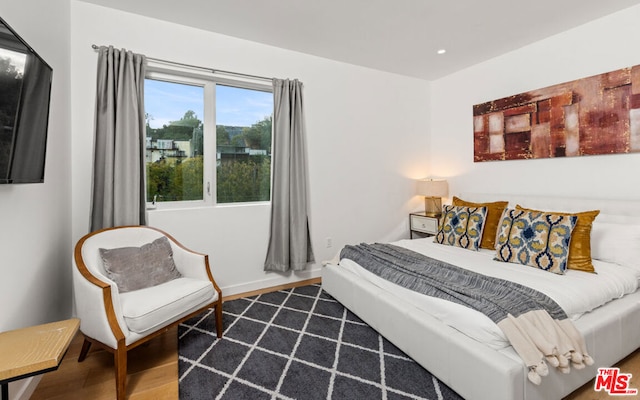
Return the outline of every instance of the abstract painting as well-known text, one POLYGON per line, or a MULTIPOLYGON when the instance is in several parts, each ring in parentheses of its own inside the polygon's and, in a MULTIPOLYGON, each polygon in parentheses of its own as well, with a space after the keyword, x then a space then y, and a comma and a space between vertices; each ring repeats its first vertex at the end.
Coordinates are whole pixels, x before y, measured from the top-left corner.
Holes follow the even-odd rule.
POLYGON ((562 157, 640 152, 640 65, 606 73, 519 94, 473 106, 474 126, 474 162, 523 159, 562 157))

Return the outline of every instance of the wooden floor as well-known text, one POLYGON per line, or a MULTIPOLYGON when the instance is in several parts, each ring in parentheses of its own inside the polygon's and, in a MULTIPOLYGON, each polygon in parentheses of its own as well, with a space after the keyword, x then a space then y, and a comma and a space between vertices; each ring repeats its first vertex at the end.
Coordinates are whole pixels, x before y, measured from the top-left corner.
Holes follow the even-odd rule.
MULTIPOLYGON (((30 400, 112 400, 116 398, 113 354, 93 345, 85 360, 81 364, 77 361, 83 341, 82 335, 78 333, 71 344, 69 349, 58 370, 44 375, 30 400)), ((177 328, 173 328, 161 336, 130 351, 128 357, 127 392, 130 400, 178 400, 178 375, 177 328)))
MULTIPOLYGON (((78 364, 77 360, 83 340, 80 333, 74 339, 59 369, 44 375, 30 400, 110 400, 115 399, 115 383, 112 354, 93 346, 84 362, 78 364)), ((127 391, 129 400, 178 400, 178 375, 177 328, 173 328, 163 335, 129 352, 128 359, 127 391)), ((630 387, 640 389, 640 348, 616 365, 624 372, 633 374, 630 387)), ((593 390, 595 382, 591 381, 565 399, 570 400, 590 400, 611 399, 605 391, 597 392, 593 390)), ((279 290, 292 286, 282 286, 263 291, 279 290)), ((252 292, 247 295, 255 295, 261 292, 252 292)))

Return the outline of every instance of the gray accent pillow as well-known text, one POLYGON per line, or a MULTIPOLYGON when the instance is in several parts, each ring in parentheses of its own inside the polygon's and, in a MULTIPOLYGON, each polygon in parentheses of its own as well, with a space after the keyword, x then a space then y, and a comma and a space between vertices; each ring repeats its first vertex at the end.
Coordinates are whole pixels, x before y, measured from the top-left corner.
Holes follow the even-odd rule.
POLYGON ((163 236, 153 241, 140 247, 128 247, 108 249, 99 248, 99 252, 108 277, 116 283, 120 292, 128 292, 158 285, 182 276, 175 265, 171 246, 167 238, 163 236))

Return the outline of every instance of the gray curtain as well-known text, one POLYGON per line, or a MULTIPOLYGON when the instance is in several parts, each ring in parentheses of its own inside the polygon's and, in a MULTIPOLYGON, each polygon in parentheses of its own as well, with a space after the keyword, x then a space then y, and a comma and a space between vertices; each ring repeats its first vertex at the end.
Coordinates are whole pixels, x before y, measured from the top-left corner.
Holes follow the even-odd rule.
POLYGON ((113 226, 146 224, 145 197, 145 135, 144 84, 146 61, 145 56, 122 50, 101 46, 98 54, 94 155, 91 221, 91 231, 113 226))
POLYGON ((303 270, 314 258, 309 231, 308 216, 309 201, 308 197, 305 131, 303 108, 302 83, 297 80, 288 80, 273 79, 274 107, 273 130, 273 174, 271 219, 269 243, 264 270, 269 271, 303 270))

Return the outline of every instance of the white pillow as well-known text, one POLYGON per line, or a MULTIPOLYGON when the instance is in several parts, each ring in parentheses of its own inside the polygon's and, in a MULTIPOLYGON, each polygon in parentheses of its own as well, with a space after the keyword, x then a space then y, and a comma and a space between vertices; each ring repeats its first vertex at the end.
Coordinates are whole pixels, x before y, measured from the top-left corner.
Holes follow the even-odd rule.
POLYGON ((626 224, 603 222, 597 220, 593 222, 591 234, 591 254, 593 259, 614 263, 624 266, 630 267, 640 271, 640 224, 626 224))
POLYGON ((598 216, 597 219, 598 222, 610 223, 626 225, 640 225, 640 217, 636 215, 609 214, 601 212, 598 216))

